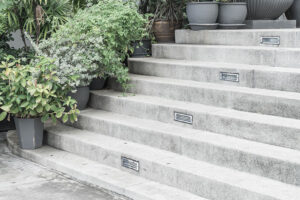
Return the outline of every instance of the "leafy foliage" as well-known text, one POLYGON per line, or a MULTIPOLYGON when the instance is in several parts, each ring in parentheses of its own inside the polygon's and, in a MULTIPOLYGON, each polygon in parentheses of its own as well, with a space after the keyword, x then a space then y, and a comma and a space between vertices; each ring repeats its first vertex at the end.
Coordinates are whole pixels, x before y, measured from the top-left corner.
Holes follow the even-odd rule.
POLYGON ((132 3, 112 0, 102 0, 97 4, 83 10, 79 10, 77 14, 65 24, 47 40, 42 42, 39 46, 40 54, 54 58, 56 60, 55 64, 59 66, 58 75, 62 84, 68 81, 68 76, 73 75, 81 77, 71 85, 75 87, 89 85, 92 79, 98 76, 102 76, 106 74, 117 79, 123 86, 126 90, 128 79, 127 69, 123 66, 122 62, 128 54, 129 50, 133 50, 131 46, 131 41, 141 40, 146 33, 145 26, 147 22, 137 11, 136 5, 132 3))
POLYGON ((57 118, 61 118, 65 122, 69 120, 74 123, 77 119, 77 115, 79 112, 77 109, 76 101, 67 95, 71 88, 66 85, 62 86, 59 82, 56 73, 57 66, 53 64, 53 61, 47 58, 40 58, 40 62, 35 65, 28 65, 22 66, 19 62, 12 57, 7 57, 7 60, 0 65, 1 72, 0 73, 0 110, 0 121, 4 120, 7 116, 11 116, 10 115, 21 118, 33 118, 42 117, 42 121, 46 121, 50 116, 55 123, 57 118))

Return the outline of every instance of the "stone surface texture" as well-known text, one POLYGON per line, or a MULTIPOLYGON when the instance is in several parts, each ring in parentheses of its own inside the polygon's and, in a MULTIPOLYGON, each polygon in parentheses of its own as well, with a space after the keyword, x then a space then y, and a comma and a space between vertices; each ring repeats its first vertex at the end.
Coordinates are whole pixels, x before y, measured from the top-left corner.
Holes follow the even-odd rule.
POLYGON ((130 82, 131 86, 125 93, 117 82, 111 78, 107 89, 90 92, 89 108, 80 112, 77 123, 46 125, 45 144, 42 148, 30 151, 20 149, 15 131, 8 132, 8 146, 11 152, 32 161, 65 174, 71 178, 120 196, 136 200, 300 200, 300 55, 300 29, 262 29, 252 30, 216 30, 200 31, 176 30, 176 44, 153 44, 153 57, 129 59, 130 82), (275 37, 280 40, 280 45, 267 45, 261 43, 262 37, 275 37), (184 123, 174 119, 176 112, 189 116, 193 123, 184 123), (138 166, 136 170, 129 169, 122 164, 124 156, 138 166), (239 81, 226 81, 221 78, 222 73, 234 74, 239 81))

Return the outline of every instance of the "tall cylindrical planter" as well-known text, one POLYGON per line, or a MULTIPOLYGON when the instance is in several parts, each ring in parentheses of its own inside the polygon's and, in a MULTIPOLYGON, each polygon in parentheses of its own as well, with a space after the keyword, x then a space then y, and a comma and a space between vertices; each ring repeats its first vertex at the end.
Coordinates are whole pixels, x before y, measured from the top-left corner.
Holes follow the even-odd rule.
POLYGON ((286 13, 286 17, 290 20, 296 20, 297 22, 297 26, 299 29, 300 25, 300 0, 294 0, 294 3, 292 5, 286 13))
POLYGON ((21 118, 17 118, 15 117, 14 119, 16 127, 16 129, 19 140, 20 147, 23 149, 30 149, 28 150, 36 149, 41 147, 43 143, 43 135, 44 127, 41 118, 25 119, 21 118))
POLYGON ((244 2, 232 2, 230 3, 222 3, 220 4, 219 13, 219 20, 218 20, 220 28, 236 28, 240 26, 243 26, 247 15, 247 4, 244 2))
POLYGON ((86 87, 78 87, 76 92, 74 93, 70 93, 70 96, 77 101, 77 105, 79 110, 84 110, 87 106, 89 99, 90 93, 90 89, 87 85, 86 87))
POLYGON ((210 1, 206 1, 208 2, 191 2, 187 4, 187 8, 186 8, 189 24, 192 30, 213 29, 217 28, 217 24, 216 22, 218 17, 219 7, 218 2, 210 1))
POLYGON ((247 5, 248 9, 248 14, 247 19, 250 20, 273 20, 279 18, 283 13, 287 11, 292 4, 293 4, 294 0, 246 0, 247 5))

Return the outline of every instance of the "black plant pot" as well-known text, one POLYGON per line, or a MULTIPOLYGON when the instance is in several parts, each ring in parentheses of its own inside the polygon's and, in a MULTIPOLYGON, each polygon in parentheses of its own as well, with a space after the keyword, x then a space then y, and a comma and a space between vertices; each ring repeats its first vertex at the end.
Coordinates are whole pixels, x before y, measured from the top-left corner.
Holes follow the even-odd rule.
POLYGON ((296 20, 297 22, 297 26, 299 29, 300 25, 300 0, 295 0, 291 7, 289 9, 286 13, 286 17, 290 20, 296 20))
POLYGON ((143 39, 145 40, 137 41, 133 43, 134 51, 132 55, 132 57, 143 57, 150 56, 151 54, 151 40, 149 39, 143 39))
POLYGON ((44 127, 41 118, 25 119, 18 118, 14 118, 14 119, 16 126, 17 133, 19 140, 20 147, 23 149, 30 149, 30 150, 39 148, 42 146, 43 142, 43 135, 44 127))
POLYGON ((6 119, 0 122, 0 132, 5 132, 10 130, 14 130, 15 129, 15 125, 13 120, 8 121, 8 119, 6 119))
POLYGON ((77 101, 77 105, 79 110, 84 110, 87 106, 89 99, 90 93, 90 89, 87 85, 86 87, 78 87, 76 92, 74 93, 70 93, 70 96, 77 101))
POLYGON ((101 77, 97 78, 93 79, 93 80, 90 85, 90 90, 100 90, 104 88, 106 84, 107 80, 107 78, 101 78, 103 77, 99 78, 101 77))

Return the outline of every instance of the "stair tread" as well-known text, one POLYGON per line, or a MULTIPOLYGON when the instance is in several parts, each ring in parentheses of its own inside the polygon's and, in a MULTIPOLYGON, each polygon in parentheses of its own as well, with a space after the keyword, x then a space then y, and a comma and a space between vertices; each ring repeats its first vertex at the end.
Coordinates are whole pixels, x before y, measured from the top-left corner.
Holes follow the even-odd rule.
POLYGON ((134 62, 144 62, 151 63, 156 64, 154 63, 160 64, 175 65, 190 66, 195 67, 212 68, 226 68, 231 69, 236 68, 234 69, 249 70, 264 71, 268 72, 299 73, 300 73, 300 69, 298 68, 275 67, 274 67, 266 65, 256 65, 244 64, 230 63, 210 62, 201 61, 193 60, 182 60, 163 58, 145 57, 143 58, 129 58, 129 61, 134 62))
POLYGON ((164 166, 177 169, 197 176, 204 177, 208 179, 227 184, 232 186, 242 188, 257 193, 275 197, 279 199, 294 200, 299 199, 300 195, 300 188, 296 186, 290 185, 262 177, 214 165, 204 162, 195 160, 170 152, 123 140, 90 132, 91 131, 80 130, 62 125, 58 125, 54 127, 48 128, 47 131, 52 134, 56 134, 64 137, 64 139, 71 138, 77 141, 80 141, 88 144, 97 146, 109 151, 116 152, 138 159, 138 158, 150 161, 152 163, 157 163, 164 166))
POLYGON ((175 79, 162 77, 150 76, 140 75, 134 74, 130 74, 131 81, 132 80, 146 81, 148 82, 164 84, 168 84, 175 85, 192 87, 196 88, 200 88, 216 90, 231 92, 236 92, 240 93, 256 95, 260 95, 274 97, 283 98, 287 99, 300 100, 300 93, 294 92, 282 91, 276 90, 272 90, 256 88, 243 87, 228 85, 223 85, 216 83, 207 82, 203 82, 188 80, 175 79))
POLYGON ((94 118, 125 125, 153 131, 160 131, 165 133, 165 134, 177 136, 184 138, 190 139, 196 141, 200 141, 208 143, 226 148, 233 149, 249 153, 272 158, 289 162, 300 165, 300 151, 268 144, 261 143, 247 140, 225 135, 204 131, 192 129, 165 123, 157 121, 138 118, 101 110, 93 109, 86 109, 88 110, 81 111, 80 115, 90 118, 94 118))
POLYGON ((133 95, 129 94, 124 96, 124 93, 111 90, 102 90, 98 91, 91 91, 91 93, 95 95, 106 96, 112 98, 117 98, 129 101, 166 106, 170 106, 170 105, 179 109, 191 112, 197 111, 198 112, 212 114, 223 117, 228 117, 241 120, 245 120, 257 123, 277 126, 279 125, 283 127, 291 128, 300 129, 300 120, 269 115, 260 114, 241 111, 225 108, 211 106, 195 103, 172 100, 164 98, 144 95, 137 94, 133 95))
POLYGON ((178 200, 208 200, 203 198, 182 190, 155 182, 141 177, 136 176, 112 167, 107 166, 72 153, 56 149, 46 145, 41 148, 34 150, 23 150, 18 148, 16 135, 13 131, 8 134, 8 139, 9 145, 12 145, 14 149, 24 157, 47 167, 64 173, 79 180, 120 194, 131 198, 135 200, 178 200))
POLYGON ((167 48, 168 46, 175 47, 195 47, 208 48, 215 49, 213 48, 224 49, 238 49, 255 50, 259 50, 274 51, 278 52, 283 51, 291 51, 300 52, 300 48, 290 47, 279 47, 275 48, 271 46, 247 46, 229 45, 216 45, 198 44, 185 44, 167 43, 159 43, 155 44, 152 44, 153 46, 162 47, 166 46, 167 48))

